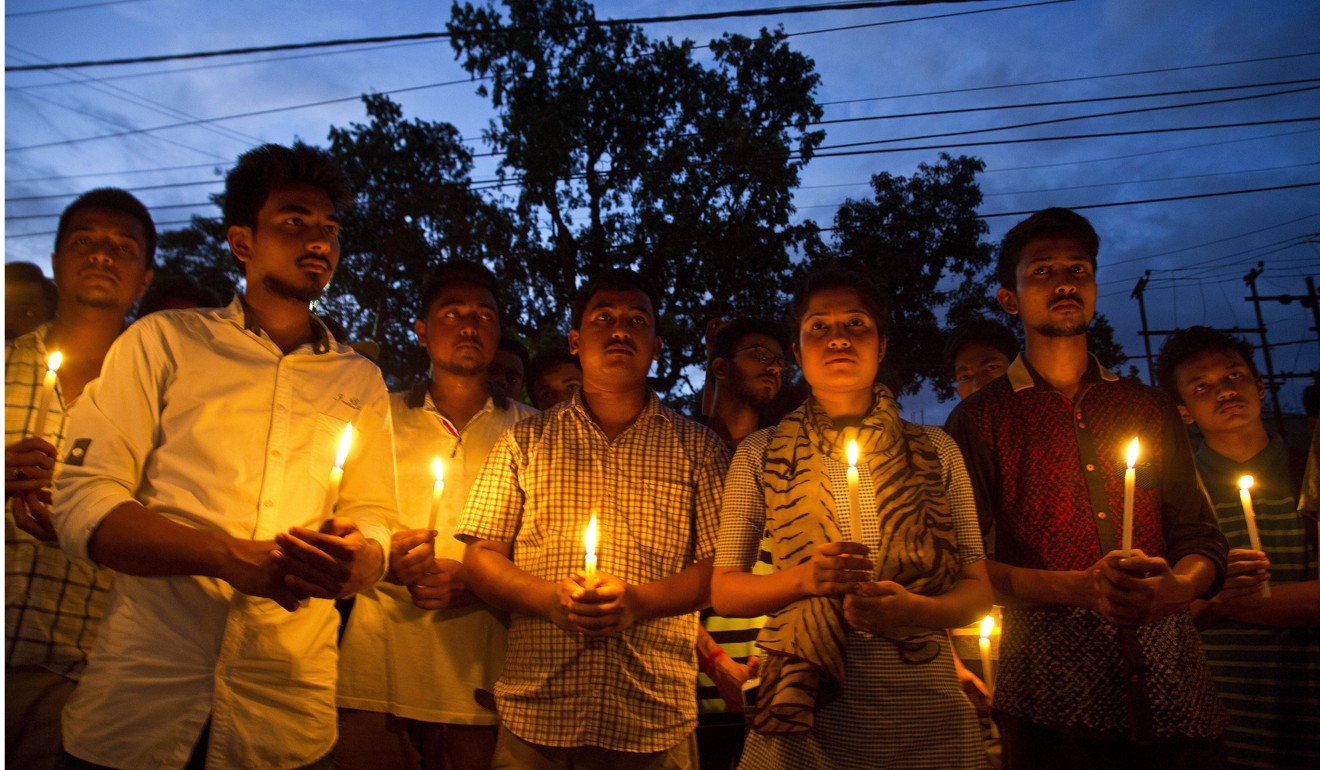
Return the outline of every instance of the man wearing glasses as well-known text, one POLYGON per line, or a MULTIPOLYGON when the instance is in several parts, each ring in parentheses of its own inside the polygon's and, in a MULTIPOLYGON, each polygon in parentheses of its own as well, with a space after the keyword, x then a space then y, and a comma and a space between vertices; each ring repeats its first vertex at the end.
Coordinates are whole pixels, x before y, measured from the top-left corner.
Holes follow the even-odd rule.
POLYGON ((706 423, 732 450, 744 437, 763 427, 762 418, 782 387, 782 374, 789 361, 784 357, 787 345, 784 333, 779 324, 763 319, 742 317, 725 324, 714 336, 709 374, 714 386, 714 397, 706 423))

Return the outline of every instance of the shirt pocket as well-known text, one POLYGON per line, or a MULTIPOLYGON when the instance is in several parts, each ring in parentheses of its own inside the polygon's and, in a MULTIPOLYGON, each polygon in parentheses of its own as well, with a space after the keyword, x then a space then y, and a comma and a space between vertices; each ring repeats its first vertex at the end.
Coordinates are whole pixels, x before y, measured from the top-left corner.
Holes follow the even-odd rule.
POLYGON ((309 455, 308 473, 312 481, 323 490, 328 491, 330 479, 342 437, 348 420, 329 414, 321 413, 316 416, 309 455))
POLYGON ((665 574, 671 574, 683 568, 691 561, 693 533, 692 516, 694 493, 693 485, 685 482, 661 479, 645 478, 631 481, 619 494, 620 512, 632 538, 652 565, 665 574))

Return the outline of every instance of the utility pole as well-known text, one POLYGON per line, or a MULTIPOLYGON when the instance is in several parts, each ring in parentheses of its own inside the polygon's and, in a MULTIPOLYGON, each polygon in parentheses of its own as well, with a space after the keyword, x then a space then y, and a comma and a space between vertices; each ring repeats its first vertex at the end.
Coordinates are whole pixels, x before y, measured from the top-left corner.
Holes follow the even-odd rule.
POLYGON ((1148 383, 1152 386, 1156 385, 1153 373, 1153 357, 1148 326, 1146 309, 1144 302, 1144 292, 1149 282, 1151 271, 1147 269, 1143 276, 1139 279, 1130 296, 1136 299, 1139 305, 1140 319, 1142 329, 1141 334, 1143 340, 1148 373, 1148 383))
POLYGON ((1276 428, 1281 436, 1286 433, 1284 420, 1279 400, 1280 383, 1275 374, 1260 303, 1266 300, 1258 294, 1256 281, 1263 272, 1264 262, 1259 260, 1257 267, 1248 272, 1243 279, 1250 289, 1250 296, 1246 298, 1253 303, 1267 376, 1266 382, 1272 396, 1273 410, 1276 422, 1276 428))

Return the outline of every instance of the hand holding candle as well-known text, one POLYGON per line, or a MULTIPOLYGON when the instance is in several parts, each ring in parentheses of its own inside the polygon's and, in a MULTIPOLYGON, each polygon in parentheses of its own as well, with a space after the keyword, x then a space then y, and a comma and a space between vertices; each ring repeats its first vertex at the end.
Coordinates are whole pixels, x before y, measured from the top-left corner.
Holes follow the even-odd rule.
POLYGON ((847 479, 849 510, 850 539, 854 542, 862 542, 862 523, 860 509, 860 477, 857 465, 860 453, 859 446, 855 438, 850 438, 846 445, 846 455, 848 464, 847 479))
POLYGON ((993 665, 991 657, 991 637, 995 624, 993 614, 989 614, 981 620, 980 630, 979 647, 983 678, 988 693, 993 697, 994 685, 993 665))
POLYGON ((1124 558, 1131 555, 1133 536, 1133 517, 1135 486, 1135 468, 1140 452, 1139 438, 1134 437, 1127 447, 1126 452, 1126 458, 1127 466, 1124 477, 1124 504, 1122 528, 1122 547, 1124 558))
MULTIPOLYGON (((1254 484, 1254 478, 1250 475, 1244 475, 1239 480, 1240 498, 1251 548, 1256 551, 1262 551, 1250 489, 1254 484)), ((1270 598, 1272 594, 1267 580, 1261 587, 1261 595, 1265 598, 1270 598)))
POLYGON ((62 354, 58 351, 52 351, 48 357, 47 362, 47 371, 43 380, 39 405, 35 415, 35 420, 30 435, 45 439, 46 425, 51 404, 55 397, 57 384, 57 372, 62 362, 62 354))
POLYGON ((429 517, 428 530, 436 530, 438 515, 442 495, 444 487, 444 464, 440 457, 434 457, 432 466, 434 475, 434 482, 432 500, 429 517))

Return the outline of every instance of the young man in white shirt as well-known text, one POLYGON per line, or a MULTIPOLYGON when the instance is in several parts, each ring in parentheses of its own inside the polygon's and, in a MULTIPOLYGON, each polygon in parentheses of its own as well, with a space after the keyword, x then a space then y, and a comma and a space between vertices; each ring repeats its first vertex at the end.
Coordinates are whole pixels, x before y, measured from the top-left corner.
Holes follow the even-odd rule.
POLYGON ((264 145, 243 155, 226 180, 225 219, 230 250, 246 271, 246 291, 225 308, 166 311, 139 320, 110 348, 99 380, 90 385, 71 414, 64 468, 56 478, 54 524, 66 553, 119 572, 91 660, 64 713, 63 742, 74 766, 144 767, 326 767, 335 741, 336 614, 329 598, 353 594, 381 577, 396 502, 388 395, 376 367, 333 338, 308 308, 324 289, 340 259, 337 208, 350 199, 344 178, 327 156, 312 147, 264 145), (345 461, 335 457, 346 426, 352 423, 352 444, 345 461))
POLYGON ((477 691, 492 692, 504 659, 508 617, 475 597, 465 586, 468 575, 460 562, 465 546, 452 536, 468 492, 492 446, 509 426, 538 412, 490 383, 487 375, 501 336, 496 277, 476 262, 454 261, 438 265, 425 283, 415 335, 431 361, 429 376, 407 391, 391 394, 399 499, 399 529, 393 533, 390 578, 357 596, 341 645, 339 689, 341 738, 335 754, 340 767, 489 768, 500 722, 490 703, 477 703, 477 691), (443 489, 437 498, 434 462, 442 462, 443 489))

